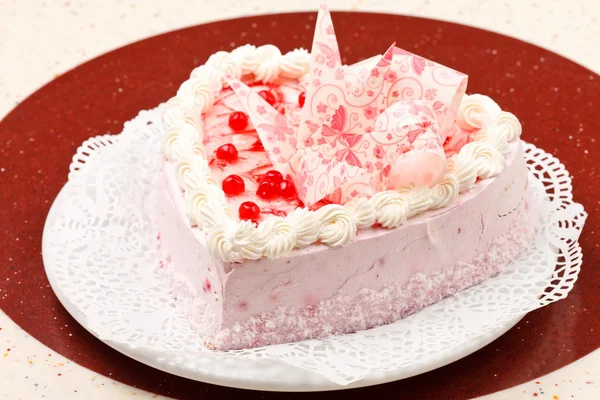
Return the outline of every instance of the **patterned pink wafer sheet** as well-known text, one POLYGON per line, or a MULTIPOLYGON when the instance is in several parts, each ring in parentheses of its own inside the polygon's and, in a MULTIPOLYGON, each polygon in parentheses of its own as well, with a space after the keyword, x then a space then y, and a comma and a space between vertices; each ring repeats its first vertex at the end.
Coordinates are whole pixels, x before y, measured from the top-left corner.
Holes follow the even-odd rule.
POLYGON ((392 45, 384 54, 347 67, 342 66, 332 19, 326 4, 322 2, 317 18, 310 62, 310 74, 306 87, 306 98, 298 128, 294 133, 292 122, 238 80, 230 83, 241 99, 275 168, 294 177, 301 200, 309 206, 323 199, 342 204, 356 196, 369 196, 381 190, 394 188, 409 183, 433 185, 442 177, 446 166, 443 145, 454 124, 457 110, 467 85, 466 75, 396 47, 392 45))

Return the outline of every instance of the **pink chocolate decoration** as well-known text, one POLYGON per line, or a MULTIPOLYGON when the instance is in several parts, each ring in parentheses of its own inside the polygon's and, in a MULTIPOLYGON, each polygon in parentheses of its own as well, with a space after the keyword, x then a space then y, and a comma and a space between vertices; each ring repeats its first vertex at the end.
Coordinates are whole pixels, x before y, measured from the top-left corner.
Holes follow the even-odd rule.
POLYGON ((410 183, 433 185, 442 177, 446 166, 443 145, 455 121, 455 116, 467 84, 466 75, 398 48, 394 44, 381 56, 372 58, 347 67, 342 66, 333 24, 326 4, 322 2, 317 18, 310 62, 310 76, 306 85, 306 99, 297 133, 292 130, 290 121, 238 80, 230 83, 241 99, 275 168, 294 177, 300 198, 308 207, 325 198, 329 201, 342 204, 354 197, 371 195, 381 190, 392 189, 410 183))

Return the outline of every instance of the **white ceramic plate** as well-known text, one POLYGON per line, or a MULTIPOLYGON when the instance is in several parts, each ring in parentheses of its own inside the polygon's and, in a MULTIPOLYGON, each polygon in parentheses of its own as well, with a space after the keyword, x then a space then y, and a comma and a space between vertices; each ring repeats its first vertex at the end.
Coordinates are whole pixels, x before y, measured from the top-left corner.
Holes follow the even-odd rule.
POLYGON ((395 323, 354 334, 234 352, 211 351, 205 348, 184 317, 179 314, 162 278, 157 271, 155 235, 143 206, 154 186, 152 178, 158 169, 159 142, 162 135, 161 113, 159 109, 141 112, 139 116, 127 123, 122 135, 91 138, 79 148, 72 165, 69 180, 53 203, 44 228, 42 248, 45 267, 50 282, 59 300, 80 324, 105 343, 132 358, 161 370, 190 379, 239 388, 281 391, 320 391, 367 386, 407 378, 449 364, 485 346, 514 326, 527 312, 565 297, 575 282, 581 263, 581 251, 576 241, 586 216, 581 206, 572 202, 570 178, 563 165, 555 158, 529 144, 525 144, 527 159, 530 165, 532 189, 536 185, 544 225, 527 251, 503 273, 457 295, 446 299, 395 323), (564 259, 556 265, 556 248, 564 259), (550 193, 550 201, 544 202, 544 189, 550 193))

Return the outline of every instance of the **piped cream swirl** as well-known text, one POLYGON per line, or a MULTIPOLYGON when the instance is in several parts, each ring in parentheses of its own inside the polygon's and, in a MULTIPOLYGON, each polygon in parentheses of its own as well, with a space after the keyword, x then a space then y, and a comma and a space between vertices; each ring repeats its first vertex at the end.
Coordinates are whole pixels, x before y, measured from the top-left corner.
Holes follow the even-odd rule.
POLYGON ((259 56, 260 62, 254 71, 256 79, 265 83, 271 83, 279 77, 280 69, 280 65, 282 57, 278 48, 271 45, 266 45, 258 48, 256 51, 259 56))
POLYGON ((375 194, 370 200, 376 212, 376 221, 382 226, 386 228, 395 228, 399 226, 407 220, 409 211, 409 204, 407 196, 394 191, 386 191, 375 194))
POLYGON ((429 209, 438 209, 449 205, 455 202, 458 197, 459 193, 459 184, 457 180, 451 175, 447 174, 432 190, 432 203, 429 209))
POLYGON ((196 225, 202 230, 203 225, 202 208, 210 201, 216 201, 220 203, 225 201, 225 197, 223 191, 218 189, 219 188, 212 184, 210 185, 206 185, 201 188, 186 192, 186 200, 188 205, 187 210, 187 214, 191 224, 196 225))
POLYGON ((376 221, 376 215, 374 205, 365 198, 355 198, 346 204, 355 220, 358 229, 364 229, 372 226, 376 221))
POLYGON ((280 61, 280 76, 292 79, 298 79, 306 74, 309 70, 310 58, 310 54, 304 49, 296 49, 285 54, 280 61))
POLYGON ((520 138, 522 131, 522 127, 520 122, 512 113, 508 112, 502 111, 495 117, 495 122, 499 129, 504 130, 508 135, 508 141, 512 141, 520 138))
POLYGON ((343 246, 349 244, 355 237, 357 229, 356 223, 348 209, 343 206, 336 204, 330 204, 321 208, 315 212, 317 219, 322 222, 318 237, 321 242, 333 247, 343 246))
POLYGON ((215 183, 210 173, 210 168, 206 160, 199 157, 184 157, 177 162, 176 169, 176 181, 181 190, 192 191, 200 188, 207 184, 213 184, 215 183))
POLYGON ((466 130, 480 129, 489 124, 489 121, 493 121, 501 110, 497 103, 487 96, 476 94, 464 96, 458 110, 457 117, 457 122, 460 127, 466 130))
POLYGON ((296 246, 302 248, 314 243, 318 238, 320 227, 320 221, 317 220, 315 213, 305 208, 298 208, 291 212, 286 218, 289 222, 296 232, 296 246))
POLYGON ((283 255, 288 253, 295 247, 297 235, 290 222, 283 218, 279 217, 270 217, 260 224, 258 230, 258 234, 265 237, 264 241, 265 243, 263 253, 267 258, 272 259, 280 257, 283 255))
POLYGON ((253 222, 244 220, 233 225, 229 224, 217 224, 210 229, 207 240, 209 253, 215 257, 217 257, 227 262, 241 262, 245 259, 256 260, 262 257, 265 244, 264 237, 258 234, 253 222))
POLYGON ((429 209, 433 201, 431 194, 431 190, 428 186, 422 185, 410 185, 397 189, 398 193, 406 195, 408 202, 409 206, 407 219, 423 212, 429 209))
POLYGON ((229 78, 234 79, 240 79, 242 75, 242 69, 239 63, 236 58, 232 57, 230 53, 223 51, 219 51, 210 56, 206 64, 208 66, 217 69, 220 73, 221 82, 225 85, 226 83, 225 79, 229 77, 229 78))

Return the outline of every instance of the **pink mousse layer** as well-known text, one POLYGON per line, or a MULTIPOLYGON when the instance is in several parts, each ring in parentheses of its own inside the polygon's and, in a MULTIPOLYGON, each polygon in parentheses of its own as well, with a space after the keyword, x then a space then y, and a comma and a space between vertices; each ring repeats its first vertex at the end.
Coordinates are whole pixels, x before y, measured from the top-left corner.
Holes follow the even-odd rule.
POLYGON ((527 174, 521 143, 510 143, 507 168, 497 177, 479 182, 470 192, 461 195, 455 204, 414 217, 397 229, 374 228, 361 231, 350 245, 338 249, 316 244, 274 260, 264 259, 233 264, 212 259, 206 250, 204 233, 189 226, 181 192, 177 187, 170 165, 166 164, 160 179, 157 193, 160 260, 180 308, 209 346, 223 350, 245 348, 353 332, 392 322, 495 275, 527 246, 533 232, 527 194, 527 174))

